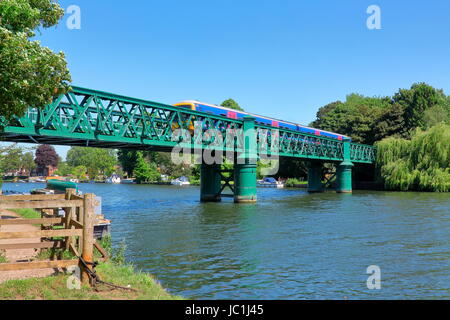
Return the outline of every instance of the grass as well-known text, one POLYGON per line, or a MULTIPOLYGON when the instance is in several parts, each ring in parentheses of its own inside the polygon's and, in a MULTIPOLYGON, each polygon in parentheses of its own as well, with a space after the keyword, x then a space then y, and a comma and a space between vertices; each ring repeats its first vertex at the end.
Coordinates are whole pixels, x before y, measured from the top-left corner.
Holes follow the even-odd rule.
POLYGON ((26 208, 27 209, 18 209, 10 210, 18 214, 24 219, 39 219, 41 218, 41 214, 35 210, 26 208))
POLYGON ((7 263, 7 260, 5 256, 3 251, 0 250, 0 263, 7 263))
POLYGON ((103 281, 110 282, 120 286, 129 287, 136 290, 136 292, 126 290, 116 289, 112 290, 104 285, 99 285, 100 293, 87 286, 83 286, 80 290, 72 290, 67 288, 67 283, 69 275, 62 274, 50 277, 37 279, 15 280, 8 281, 0 285, 0 300, 175 300, 183 299, 180 297, 174 296, 166 292, 158 282, 150 275, 140 272, 135 271, 133 267, 129 265, 118 265, 111 262, 107 262, 99 265, 96 269, 97 273, 103 281))
MULTIPOLYGON (((151 275, 138 271, 131 265, 125 263, 124 253, 126 248, 124 243, 121 243, 118 248, 113 249, 112 245, 111 236, 103 238, 100 244, 106 250, 111 258, 108 262, 102 263, 96 267, 96 271, 101 280, 117 285, 134 289, 135 291, 117 289, 111 290, 111 288, 102 284, 98 285, 99 292, 87 286, 83 286, 80 290, 73 289, 73 290, 67 288, 67 283, 69 278, 69 274, 61 274, 49 277, 37 279, 15 280, 8 281, 0 285, 0 300, 175 300, 183 299, 168 293, 151 275)), ((37 258, 43 260, 47 260, 54 254, 63 254, 62 259, 71 259, 76 258, 69 252, 64 252, 60 250, 50 249, 41 251, 37 258)), ((99 253, 95 250, 94 257, 99 258, 99 253)))

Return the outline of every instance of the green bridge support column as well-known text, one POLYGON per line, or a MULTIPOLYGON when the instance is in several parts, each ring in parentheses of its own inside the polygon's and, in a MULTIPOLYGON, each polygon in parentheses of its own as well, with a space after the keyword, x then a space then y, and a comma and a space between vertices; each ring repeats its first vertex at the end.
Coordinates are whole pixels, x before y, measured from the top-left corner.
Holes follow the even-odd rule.
POLYGON ((315 193, 324 192, 323 183, 322 185, 323 171, 323 164, 320 162, 315 161, 311 161, 309 164, 308 169, 308 192, 313 193, 315 193))
POLYGON ((221 197, 220 193, 221 189, 221 184, 220 165, 215 165, 217 164, 212 165, 202 164, 201 167, 201 176, 200 181, 201 179, 200 194, 201 202, 221 202, 221 197))
POLYGON ((237 158, 237 162, 234 167, 234 201, 237 203, 255 203, 257 200, 257 190, 256 186, 257 182, 257 153, 255 125, 255 119, 252 117, 244 117, 243 132, 244 130, 244 146, 245 152, 237 158))
POLYGON ((336 175, 336 192, 341 193, 352 193, 352 167, 354 166, 351 161, 350 146, 351 142, 348 140, 344 140, 343 150, 344 156, 344 161, 338 165, 336 175))

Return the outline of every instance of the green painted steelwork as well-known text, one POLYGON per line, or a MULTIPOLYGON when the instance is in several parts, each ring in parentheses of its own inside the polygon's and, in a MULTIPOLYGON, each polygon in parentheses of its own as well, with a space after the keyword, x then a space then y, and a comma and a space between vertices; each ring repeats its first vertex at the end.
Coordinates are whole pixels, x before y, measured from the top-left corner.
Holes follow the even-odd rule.
MULTIPOLYGON (((243 129, 244 120, 238 120, 145 100, 77 87, 73 87, 73 91, 59 97, 43 109, 31 108, 24 116, 9 123, 0 120, 5 126, 2 134, 5 141, 30 143, 111 148, 141 149, 163 151, 170 151, 182 140, 172 134, 176 128, 190 129, 195 120, 204 134, 208 129, 215 129, 211 134, 200 136, 192 135, 185 145, 195 150, 211 148, 213 144, 219 141, 220 147, 214 146, 216 150, 240 153, 244 151, 248 154, 249 150, 244 150, 242 138, 228 143, 226 133, 228 129, 243 129)), ((273 127, 256 124, 257 154, 261 155, 264 139, 268 142, 267 154, 273 155, 338 162, 343 162, 343 142, 313 135, 305 134, 282 128, 278 130, 279 142, 271 132, 273 127)), ((352 163, 372 163, 376 160, 374 147, 351 143, 350 148, 352 163)))
POLYGON ((313 193, 317 193, 322 192, 324 191, 324 187, 322 183, 323 175, 323 163, 318 161, 310 161, 308 167, 308 192, 313 193))
MULTIPOLYGON (((352 143, 348 140, 344 140, 343 149, 344 161, 340 163, 337 167, 336 176, 336 192, 341 193, 352 193, 352 171, 353 163, 351 162, 352 156, 352 143)), ((357 144, 356 147, 360 147, 357 144)))
POLYGON ((201 164, 201 178, 200 197, 202 202, 221 202, 221 182, 220 165, 213 165, 201 164))
POLYGON ((349 164, 344 162, 337 166, 336 179, 336 192, 341 193, 352 193, 352 170, 353 164, 349 164))
POLYGON ((255 119, 251 117, 245 117, 243 126, 244 136, 244 146, 245 152, 238 156, 237 162, 234 166, 234 201, 237 203, 252 203, 257 201, 257 191, 256 187, 257 175, 257 152, 255 125, 255 119))
POLYGON ((234 201, 237 203, 253 203, 257 201, 257 189, 256 185, 257 175, 257 167, 256 163, 248 163, 246 164, 235 164, 234 168, 235 184, 234 201))

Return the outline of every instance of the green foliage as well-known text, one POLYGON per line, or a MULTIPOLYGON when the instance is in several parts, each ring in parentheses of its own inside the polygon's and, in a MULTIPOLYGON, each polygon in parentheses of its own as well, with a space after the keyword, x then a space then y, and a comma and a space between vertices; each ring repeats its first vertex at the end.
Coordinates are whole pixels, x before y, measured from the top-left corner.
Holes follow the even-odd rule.
POLYGON ((117 265, 125 265, 126 263, 125 254, 127 246, 126 245, 125 240, 122 240, 117 248, 113 248, 111 251, 111 261, 117 265))
POLYGON ((7 263, 7 261, 4 251, 0 250, 0 263, 7 263))
POLYGON ((385 138, 393 136, 401 138, 410 138, 412 132, 418 127, 424 129, 429 128, 443 122, 450 123, 450 100, 443 92, 424 83, 412 84, 411 89, 401 89, 392 97, 366 97, 356 94, 349 95, 345 102, 333 102, 319 109, 316 120, 310 126, 350 136, 354 142, 372 144, 385 138))
POLYGON ((154 163, 149 163, 144 157, 143 153, 139 151, 137 154, 137 162, 136 166, 134 170, 134 175, 138 184, 146 183, 151 182, 155 182, 160 181, 161 177, 161 176, 154 163))
POLYGON ((230 98, 230 99, 225 100, 221 105, 221 106, 232 109, 240 111, 244 111, 244 109, 242 109, 236 101, 230 98))
POLYGON ((275 178, 294 178, 307 179, 307 166, 306 162, 300 159, 295 158, 281 157, 279 165, 279 170, 275 178))
POLYGON ((377 166, 380 179, 385 183, 385 187, 390 190, 398 190, 405 191, 409 190, 446 192, 450 190, 450 126, 445 124, 439 124, 426 131, 418 129, 413 135, 411 140, 407 140, 393 137, 385 139, 377 144, 377 166))
POLYGON ((115 170, 115 166, 118 164, 116 150, 95 148, 73 147, 67 152, 67 164, 72 167, 78 168, 78 173, 73 173, 79 177, 83 168, 85 169, 84 173, 88 173, 90 179, 94 179, 100 176, 110 176, 115 170))
POLYGON ((384 110, 390 106, 390 100, 388 97, 378 98, 366 97, 356 94, 352 94, 347 96, 346 102, 335 102, 320 108, 317 114, 317 119, 311 125, 320 129, 335 132, 352 137, 354 142, 369 144, 373 144, 374 140, 373 130, 374 124, 379 117, 383 114, 384 110))
POLYGON ((181 164, 177 165, 172 161, 170 153, 162 152, 148 152, 147 155, 148 160, 152 163, 157 167, 160 174, 164 174, 170 177, 175 179, 184 176, 188 176, 192 175, 192 170, 189 164, 181 164))
POLYGON ((303 181, 295 178, 291 178, 287 179, 285 183, 285 187, 295 187, 299 185, 305 184, 307 183, 303 181))
POLYGON ((56 257, 63 260, 70 260, 77 259, 77 257, 70 251, 64 249, 60 249, 50 248, 51 249, 41 250, 39 253, 36 257, 39 260, 51 260, 55 258, 56 257))
POLYGON ((50 0, 1 0, 0 5, 0 75, 0 100, 2 104, 0 115, 9 120, 15 115, 22 116, 29 106, 40 108, 51 102, 59 94, 67 92, 70 88, 69 83, 71 79, 63 52, 56 54, 46 47, 41 46, 39 41, 30 41, 29 39, 34 36, 33 30, 41 27, 46 28, 56 25, 64 14, 64 10, 56 3, 50 0))
POLYGON ((134 170, 136 166, 138 157, 137 154, 138 151, 132 150, 119 150, 118 153, 118 158, 119 162, 122 167, 122 169, 126 172, 129 177, 132 177, 134 173, 134 170))
POLYGON ((412 130, 418 127, 420 128, 424 128, 426 124, 424 117, 424 112, 435 106, 444 106, 447 102, 447 98, 442 90, 438 90, 424 83, 415 83, 409 90, 405 89, 400 89, 399 92, 394 95, 393 99, 394 103, 400 104, 405 109, 405 125, 408 130, 412 130))
POLYGON ((0 173, 4 173, 16 171, 23 169, 29 173, 36 167, 34 160, 33 152, 28 152, 29 148, 20 147, 16 144, 13 144, 6 147, 0 147, 0 173))

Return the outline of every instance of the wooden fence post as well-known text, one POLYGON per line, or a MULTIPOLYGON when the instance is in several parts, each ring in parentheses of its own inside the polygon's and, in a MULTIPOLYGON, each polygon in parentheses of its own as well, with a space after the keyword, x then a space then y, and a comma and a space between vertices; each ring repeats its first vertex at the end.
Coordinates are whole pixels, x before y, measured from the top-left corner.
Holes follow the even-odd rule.
MULTIPOLYGON (((94 235, 93 237, 94 229, 94 194, 84 194, 83 217, 83 236, 82 243, 83 241, 82 256, 83 260, 88 263, 93 263, 93 251, 94 235)), ((89 284, 89 274, 86 267, 82 266, 82 284, 89 284)), ((92 270, 92 266, 88 265, 88 269, 92 270)))
MULTIPOLYGON (((65 208, 65 221, 64 226, 65 224, 65 229, 70 229, 71 219, 74 217, 75 213, 76 207, 68 207, 70 208, 65 208)), ((65 199, 67 200, 71 200, 72 195, 76 195, 76 189, 66 189, 65 199)), ((70 237, 66 237, 65 242, 65 249, 68 250, 70 249, 70 245, 72 242, 72 238, 70 237)))

